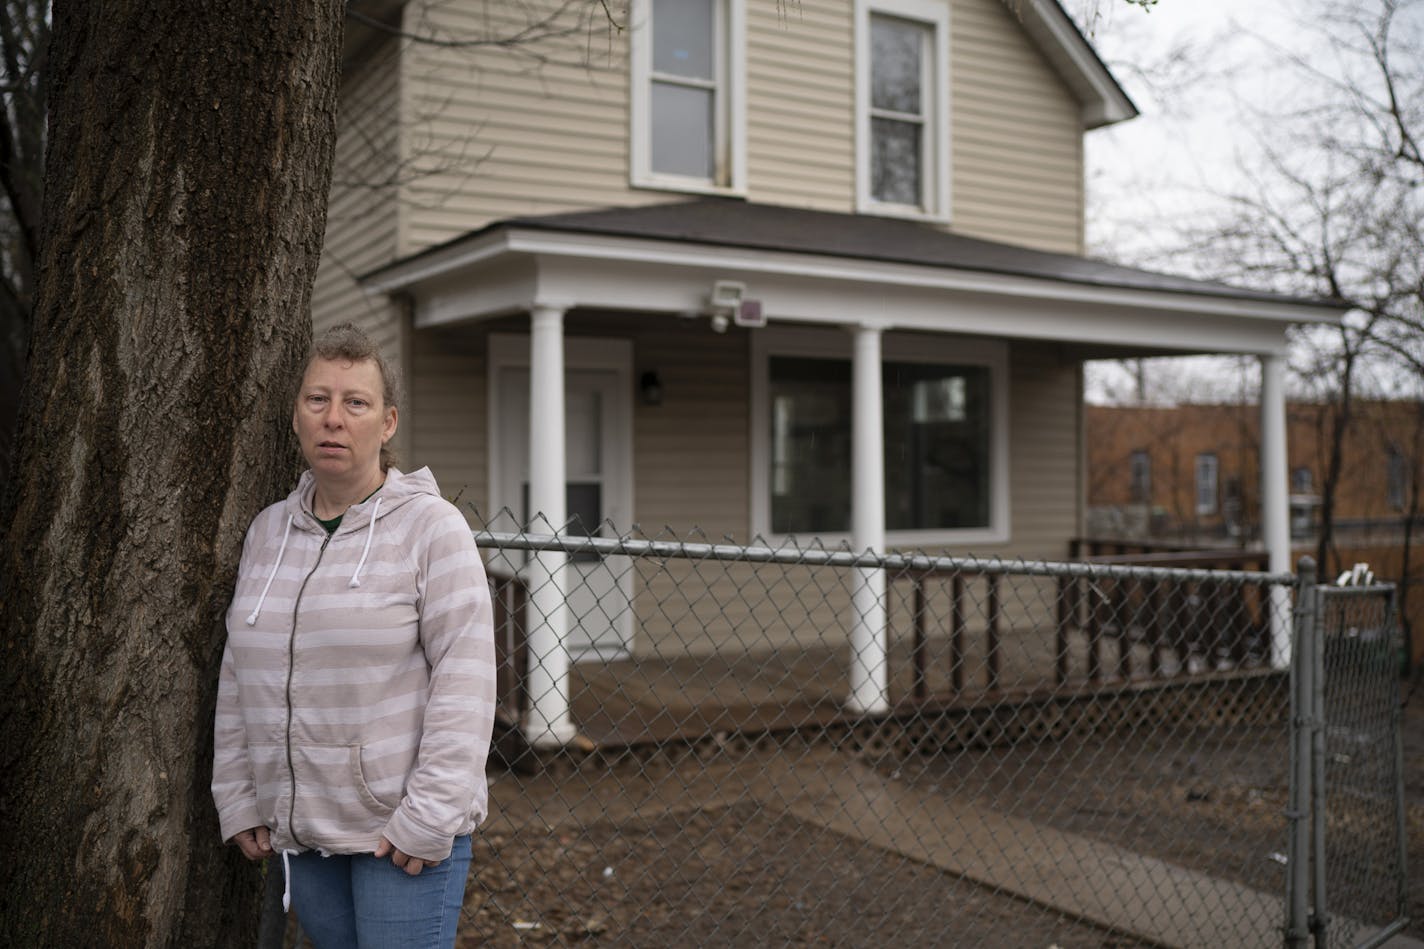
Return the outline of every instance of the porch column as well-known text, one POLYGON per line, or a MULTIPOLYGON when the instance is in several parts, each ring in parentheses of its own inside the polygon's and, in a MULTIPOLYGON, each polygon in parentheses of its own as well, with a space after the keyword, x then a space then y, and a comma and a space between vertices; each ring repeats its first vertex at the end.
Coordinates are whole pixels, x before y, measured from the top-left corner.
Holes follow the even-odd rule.
MULTIPOLYGON (((528 587, 528 693, 530 705, 524 726, 527 739, 535 746, 547 747, 565 744, 575 736, 570 714, 568 628, 565 578, 567 555, 561 552, 534 552, 525 570, 528 587)), ((531 532, 562 531, 566 520, 566 491, 563 308, 538 304, 531 310, 529 507, 531 532)))
MULTIPOLYGON (((884 444, 883 425, 881 346, 882 329, 879 325, 863 324, 854 329, 852 435, 852 537, 855 551, 885 552, 884 444)), ((888 672, 886 635, 885 572, 878 568, 857 568, 853 600, 848 708, 861 713, 878 713, 888 710, 888 672)))
MULTIPOLYGON (((1261 432, 1260 465, 1261 526, 1263 543, 1268 553, 1270 571, 1279 573, 1292 571, 1289 513, 1284 380, 1284 357, 1277 355, 1261 356, 1260 428, 1261 432)), ((1289 668, 1292 650, 1292 629, 1289 590, 1283 587, 1271 587, 1270 633, 1271 663, 1276 668, 1289 668)))

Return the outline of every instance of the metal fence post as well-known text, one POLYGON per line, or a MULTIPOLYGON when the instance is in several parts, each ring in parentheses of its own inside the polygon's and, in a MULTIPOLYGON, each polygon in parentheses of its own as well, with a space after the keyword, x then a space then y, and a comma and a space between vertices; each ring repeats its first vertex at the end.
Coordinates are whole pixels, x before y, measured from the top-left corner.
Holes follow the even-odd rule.
MULTIPOLYGON (((1396 877, 1396 906, 1401 917, 1408 912, 1408 844, 1404 788, 1403 715, 1404 707, 1402 701, 1396 700, 1392 702, 1392 727, 1394 739, 1394 749, 1395 780, 1394 793, 1398 870, 1396 877)), ((1390 593, 1387 613, 1386 628, 1395 629, 1398 622, 1399 588, 1395 587, 1390 593)))
POLYGON ((1286 815, 1289 823, 1285 940, 1287 949, 1305 949, 1310 937, 1309 898, 1310 823, 1309 816, 1311 776, 1311 714, 1315 665, 1311 658, 1315 639, 1316 611, 1316 566, 1312 558, 1304 557, 1299 563, 1297 584, 1296 607, 1294 611, 1295 639, 1290 668, 1291 682, 1291 720, 1289 808, 1286 815))
POLYGON ((1311 609, 1315 616, 1308 660, 1312 664, 1310 717, 1312 775, 1311 780, 1311 813, 1313 826, 1311 844, 1314 876, 1310 927, 1318 946, 1328 946, 1326 934, 1329 921, 1327 901, 1326 824, 1326 732, 1324 644, 1331 631, 1327 629, 1324 590, 1318 586, 1312 591, 1311 609))

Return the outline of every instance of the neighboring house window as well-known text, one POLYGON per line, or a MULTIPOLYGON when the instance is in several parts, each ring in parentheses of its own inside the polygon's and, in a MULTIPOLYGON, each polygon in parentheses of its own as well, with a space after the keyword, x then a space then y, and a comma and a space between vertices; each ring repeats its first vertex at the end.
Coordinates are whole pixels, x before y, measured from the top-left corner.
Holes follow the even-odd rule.
POLYGON ((949 217, 948 4, 911 0, 861 0, 857 4, 857 185, 859 210, 875 213, 944 219, 949 217))
POLYGON ((1197 515, 1211 515, 1216 513, 1218 508, 1218 459, 1214 453, 1204 453, 1196 455, 1195 464, 1195 489, 1196 501, 1195 506, 1197 515))
POLYGON ((1308 495, 1313 493, 1313 472, 1308 466, 1299 466, 1293 469, 1291 476, 1291 492, 1298 495, 1308 495))
POLYGON ((1405 456, 1396 448, 1392 446, 1388 449, 1387 464, 1387 505, 1394 510, 1403 510, 1405 506, 1407 485, 1407 469, 1405 456))
MULTIPOLYGON (((1003 371, 995 353, 987 361, 929 361, 917 346, 899 348, 887 345, 882 363, 885 523, 887 532, 912 533, 906 540, 927 540, 927 533, 950 537, 970 531, 982 536, 1004 529, 1000 498, 1003 486, 1004 417, 995 392, 1003 371)), ((774 345, 760 357, 765 382, 759 402, 765 423, 760 482, 764 484, 765 516, 758 528, 779 535, 838 535, 850 531, 852 507, 852 367, 843 345, 799 347, 774 345)))
POLYGON ((1143 449, 1131 452, 1129 459, 1130 495, 1132 503, 1148 503, 1151 499, 1151 461, 1149 453, 1143 449))
POLYGON ((703 192, 741 192, 744 187, 744 0, 635 0, 632 13, 631 98, 631 135, 632 179, 633 185, 703 192))

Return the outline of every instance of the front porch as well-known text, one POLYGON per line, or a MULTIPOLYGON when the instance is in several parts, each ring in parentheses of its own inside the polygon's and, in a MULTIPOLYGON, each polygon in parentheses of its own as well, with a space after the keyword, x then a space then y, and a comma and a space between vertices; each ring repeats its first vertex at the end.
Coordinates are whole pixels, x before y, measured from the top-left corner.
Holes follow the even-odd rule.
POLYGON ((486 532, 477 537, 494 558, 491 571, 500 675, 501 754, 514 762, 533 746, 551 746, 539 723, 566 720, 575 735, 565 746, 611 754, 647 748, 746 746, 828 736, 920 751, 983 747, 1025 740, 1055 740, 1121 726, 1275 721, 1283 712, 1287 674, 1271 662, 1271 590, 1285 591, 1294 578, 1247 570, 1263 553, 1157 555, 1154 567, 988 561, 707 545, 630 540, 566 539, 486 532), (531 547, 599 558, 597 569, 626 576, 631 583, 598 583, 601 590, 633 589, 631 601, 565 617, 570 629, 629 615, 649 647, 623 655, 553 660, 569 669, 563 690, 532 691, 529 625, 532 616, 527 571, 504 569, 531 547), (884 581, 886 629, 867 654, 854 652, 856 590, 872 568, 884 581), (852 700, 855 677, 867 668, 889 699, 884 708, 867 713, 852 700))

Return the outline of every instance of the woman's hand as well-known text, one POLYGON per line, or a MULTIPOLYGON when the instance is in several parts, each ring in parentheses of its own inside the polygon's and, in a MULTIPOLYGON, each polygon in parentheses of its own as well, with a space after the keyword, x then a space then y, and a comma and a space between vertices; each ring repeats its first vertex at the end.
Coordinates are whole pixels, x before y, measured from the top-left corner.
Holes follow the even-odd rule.
POLYGON ((378 859, 390 854, 393 863, 396 867, 401 868, 409 875, 418 875, 426 864, 424 860, 406 854, 398 849, 386 838, 382 835, 374 854, 378 859))
POLYGON ((239 847, 246 858, 254 861, 271 857, 273 852, 270 842, 270 833, 268 828, 264 825, 248 829, 235 834, 232 839, 239 847))

